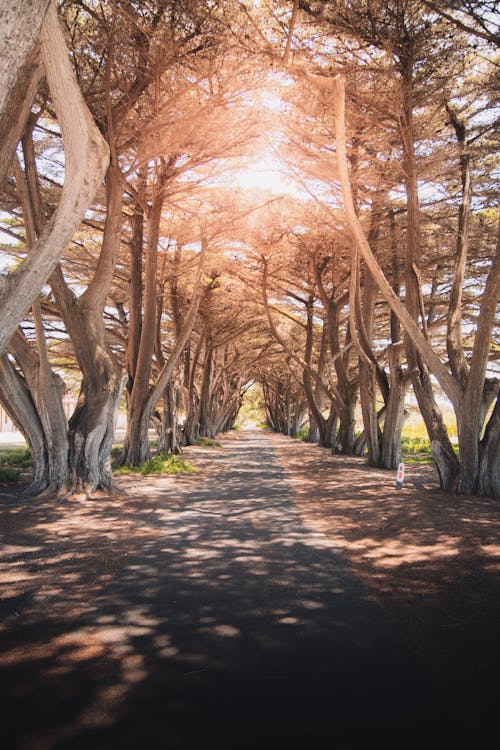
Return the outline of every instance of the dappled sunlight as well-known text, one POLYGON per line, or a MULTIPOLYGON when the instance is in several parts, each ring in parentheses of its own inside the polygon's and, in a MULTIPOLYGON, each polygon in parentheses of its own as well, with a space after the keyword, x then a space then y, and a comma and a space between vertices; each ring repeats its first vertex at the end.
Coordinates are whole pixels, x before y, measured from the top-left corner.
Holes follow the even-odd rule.
POLYGON ((327 450, 278 436, 272 436, 295 493, 295 500, 305 526, 321 533, 336 546, 371 593, 401 626, 413 647, 453 694, 458 726, 462 717, 478 715, 487 719, 494 711, 489 685, 496 683, 496 666, 500 653, 498 640, 500 551, 500 508, 494 499, 451 495, 436 489, 433 466, 412 465, 408 468, 403 489, 395 488, 395 472, 373 470, 360 459, 331 455, 327 450))
POLYGON ((434 545, 421 545, 409 544, 396 540, 388 540, 382 544, 373 539, 366 539, 347 546, 352 549, 363 550, 362 555, 364 559, 372 561, 374 565, 389 568, 408 563, 421 562, 438 558, 444 558, 460 554, 457 544, 458 540, 445 538, 438 539, 434 545))
MULTIPOLYGON (((461 562, 464 555, 474 557, 474 565, 489 571, 498 561, 498 546, 495 542, 500 534, 500 519, 493 500, 486 498, 457 497, 436 490, 433 466, 414 465, 407 467, 405 483, 401 491, 395 488, 395 472, 379 470, 368 467, 363 459, 331 455, 327 450, 274 435, 273 440, 277 446, 295 491, 304 524, 320 532, 347 555, 361 575, 378 590, 385 579, 381 572, 402 568, 408 572, 408 587, 415 593, 438 593, 444 584, 450 583, 450 565, 461 562), (449 520, 453 523, 454 533, 448 533, 449 520)), ((387 589, 392 588, 391 577, 386 579, 387 589)))
MULTIPOLYGON (((104 495, 90 501, 31 498, 3 499, 0 516, 6 543, 0 554, 0 685, 9 721, 20 737, 38 748, 66 748, 65 738, 80 737, 84 747, 92 746, 95 731, 106 747, 149 746, 149 723, 189 743, 210 717, 211 743, 222 733, 235 747, 242 732, 262 742, 270 725, 315 743, 327 724, 351 733, 361 706, 375 729, 387 726, 384 707, 389 704, 403 722, 420 709, 428 716, 441 709, 428 674, 419 667, 376 601, 382 591, 407 600, 441 595, 453 581, 453 561, 463 559, 465 539, 439 528, 440 508, 419 505, 410 481, 403 491, 377 495, 377 482, 354 460, 348 481, 340 471, 325 473, 325 464, 315 466, 318 449, 247 431, 224 441, 224 450, 211 454, 209 471, 193 477, 119 478, 120 495, 104 495), (25 728, 25 705, 39 723, 35 740, 25 728), (286 472, 276 460, 276 449, 286 449, 286 472), (274 691, 278 680, 283 694, 274 691)), ((493 526, 483 528, 475 553, 482 562, 499 562, 500 553, 493 526)), ((471 521, 463 506, 454 512, 471 521)))
MULTIPOLYGON (((225 451, 217 453, 211 471, 194 483, 182 477, 152 477, 134 484, 128 476, 118 482, 126 494, 83 502, 40 499, 5 501, 1 518, 9 538, 0 558, 1 614, 1 684, 12 727, 27 740, 23 707, 27 700, 38 722, 38 747, 56 747, 68 737, 119 729, 122 740, 149 731, 135 719, 146 705, 162 726, 188 740, 197 733, 193 716, 213 715, 214 732, 247 732, 263 740, 271 722, 292 736, 320 737, 326 714, 347 731, 361 702, 376 726, 383 724, 381 706, 390 699, 403 718, 415 709, 404 689, 410 673, 416 686, 423 679, 369 593, 338 555, 339 541, 307 521, 294 505, 285 474, 273 457, 275 449, 259 434, 246 433, 243 454, 238 439, 228 439, 225 451), (273 691, 277 679, 286 691, 281 697, 273 691), (45 711, 47 702, 62 708, 45 711)), ((428 703, 428 694, 421 690, 422 700, 428 703)))

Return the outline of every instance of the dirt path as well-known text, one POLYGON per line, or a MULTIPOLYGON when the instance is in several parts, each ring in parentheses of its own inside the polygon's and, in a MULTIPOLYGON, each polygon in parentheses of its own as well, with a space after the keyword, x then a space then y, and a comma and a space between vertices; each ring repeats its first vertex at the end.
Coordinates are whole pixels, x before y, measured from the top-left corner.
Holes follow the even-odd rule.
MULTIPOLYGON (((3 540, 0 561, 0 699, 3 738, 9 750, 58 750, 142 748, 258 748, 260 744, 282 749, 297 741, 305 748, 360 748, 379 744, 401 748, 461 747, 457 738, 465 729, 454 709, 453 696, 391 612, 380 605, 380 598, 346 552, 343 538, 304 505, 294 463, 300 447, 306 462, 318 456, 290 441, 261 433, 243 432, 224 439, 221 450, 192 449, 187 456, 204 469, 201 475, 146 480, 124 477, 119 481, 128 495, 70 503, 53 500, 0 500, 0 521, 3 540)), ((309 491, 319 479, 309 472, 309 491)))

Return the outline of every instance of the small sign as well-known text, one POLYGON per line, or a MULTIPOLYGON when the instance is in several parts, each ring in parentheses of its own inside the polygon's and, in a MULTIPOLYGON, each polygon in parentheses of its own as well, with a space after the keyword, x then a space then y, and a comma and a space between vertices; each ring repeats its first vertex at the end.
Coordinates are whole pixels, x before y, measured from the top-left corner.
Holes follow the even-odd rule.
POLYGON ((397 474, 396 485, 396 489, 401 489, 403 485, 404 478, 405 472, 404 463, 402 462, 398 464, 397 474))

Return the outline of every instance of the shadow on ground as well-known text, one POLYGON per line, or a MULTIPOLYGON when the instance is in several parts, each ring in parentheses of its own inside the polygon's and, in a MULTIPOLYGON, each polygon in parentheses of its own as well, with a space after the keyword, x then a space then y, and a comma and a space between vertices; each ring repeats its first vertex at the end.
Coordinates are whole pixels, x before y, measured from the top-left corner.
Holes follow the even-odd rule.
POLYGON ((214 476, 155 480, 132 491, 133 481, 128 478, 128 496, 69 503, 54 500, 2 500, 0 521, 5 542, 1 554, 0 699, 3 737, 9 750, 61 750, 133 748, 257 748, 260 742, 276 748, 302 743, 307 748, 360 748, 378 744, 401 748, 457 747, 452 707, 425 664, 407 646, 394 622, 389 620, 325 534, 304 526, 273 448, 263 435, 250 434, 231 442, 212 456, 218 470, 214 476))

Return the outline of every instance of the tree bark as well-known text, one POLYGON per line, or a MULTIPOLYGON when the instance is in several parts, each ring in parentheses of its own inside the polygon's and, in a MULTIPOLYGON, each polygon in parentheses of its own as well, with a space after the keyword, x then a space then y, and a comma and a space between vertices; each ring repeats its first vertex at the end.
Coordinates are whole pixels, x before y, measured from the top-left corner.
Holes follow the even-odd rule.
POLYGON ((122 182, 119 167, 110 163, 106 177, 107 199, 107 209, 102 248, 94 277, 83 295, 77 299, 66 284, 59 268, 51 278, 51 284, 72 342, 83 377, 77 406, 69 422, 69 469, 70 473, 67 491, 89 495, 98 488, 113 489, 110 459, 115 420, 123 385, 121 370, 108 345, 103 313, 121 239, 122 211, 122 182))
POLYGON ((41 33, 41 53, 47 80, 57 114, 62 134, 65 153, 65 180, 59 204, 51 220, 47 223, 29 255, 12 273, 0 280, 0 315, 2 322, 0 333, 0 352, 4 351, 18 324, 23 318, 38 294, 41 286, 46 282, 92 201, 100 185, 109 160, 109 150, 104 140, 97 129, 84 101, 70 64, 58 18, 55 4, 51 4, 46 13, 41 33))
POLYGON ((402 456, 401 447, 401 436, 405 418, 405 395, 409 385, 409 376, 404 373, 401 363, 401 351, 402 347, 397 344, 391 344, 388 349, 389 363, 389 391, 384 412, 384 422, 381 440, 381 447, 378 465, 382 468, 393 470, 397 468, 402 456))
MULTIPOLYGON (((25 380, 16 369, 6 354, 0 357, 0 399, 6 411, 22 433, 31 452, 33 470, 30 482, 25 491, 30 494, 39 494, 48 488, 57 489, 50 463, 49 446, 45 432, 37 409, 25 380)), ((62 478, 63 484, 66 479, 66 471, 62 478)))
MULTIPOLYGON (((34 100, 40 83, 43 77, 43 67, 38 43, 30 53, 27 59, 17 85, 12 93, 0 119, 0 192, 3 191, 9 168, 15 156, 16 149, 26 127, 34 100)), ((5 57, 0 57, 5 66, 5 57)), ((1 15, 0 17, 0 29, 1 25, 1 15)))
POLYGON ((426 362, 453 404, 458 404, 460 400, 460 388, 432 347, 431 343, 424 336, 409 311, 394 292, 372 252, 354 208, 352 197, 346 153, 345 120, 345 84, 342 76, 336 76, 331 82, 335 97, 335 126, 337 150, 337 165, 344 201, 344 210, 349 227, 357 243, 364 260, 383 296, 400 321, 414 347, 422 359, 426 362))
POLYGON ((486 427, 485 432, 480 444, 480 460, 479 473, 477 485, 477 491, 479 495, 500 499, 500 393, 499 391, 493 411, 486 427))
POLYGON ((190 305, 187 313, 169 356, 154 383, 149 389, 141 404, 137 403, 137 409, 132 418, 129 419, 123 453, 121 459, 122 463, 135 464, 141 464, 149 458, 150 454, 148 435, 148 431, 154 411, 176 369, 194 327, 203 291, 201 283, 201 278, 208 249, 208 240, 202 235, 199 262, 190 305))
POLYGON ((492 331, 495 323, 495 317, 500 295, 500 221, 499 219, 495 253, 481 302, 479 312, 468 376, 461 409, 456 413, 461 463, 458 490, 463 493, 479 492, 483 494, 495 493, 493 497, 498 497, 498 486, 500 479, 500 464, 497 460, 498 450, 495 446, 495 438, 498 434, 498 402, 486 426, 484 436, 480 439, 487 409, 498 387, 498 380, 486 381, 486 371, 492 331))

